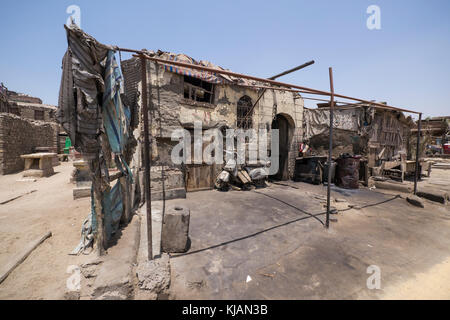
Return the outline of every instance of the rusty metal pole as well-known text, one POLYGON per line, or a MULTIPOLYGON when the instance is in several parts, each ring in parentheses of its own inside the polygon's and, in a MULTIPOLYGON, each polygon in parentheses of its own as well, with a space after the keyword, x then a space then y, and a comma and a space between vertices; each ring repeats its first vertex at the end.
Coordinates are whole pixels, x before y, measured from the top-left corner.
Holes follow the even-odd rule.
POLYGON ((419 151, 420 143, 421 123, 422 113, 419 113, 418 125, 417 132, 416 152, 415 167, 414 187, 414 195, 416 195, 417 191, 417 184, 419 176, 419 156, 420 152, 419 151))
POLYGON ((313 60, 310 61, 305 63, 301 65, 294 68, 288 70, 276 75, 269 78, 267 78, 271 80, 275 80, 275 79, 288 74, 304 68, 315 63, 315 61, 313 60))
MULTIPOLYGON (((320 95, 331 96, 330 92, 314 89, 309 88, 292 84, 289 84, 273 80, 256 77, 232 72, 230 71, 186 63, 175 61, 171 61, 163 59, 152 57, 148 55, 147 56, 145 52, 141 52, 140 55, 132 55, 135 57, 139 57, 143 54, 146 59, 153 61, 158 62, 165 65, 171 65, 183 67, 191 69, 205 71, 210 72, 214 74, 223 74, 235 77, 258 81, 271 84, 277 86, 281 86, 289 88, 294 88, 306 91, 305 93, 320 95)), ((335 93, 333 93, 335 97, 352 100, 376 106, 385 109, 407 112, 417 114, 420 112, 395 107, 375 102, 347 96, 335 93)))
POLYGON ((330 202, 331 188, 332 159, 332 155, 333 139, 332 137, 333 133, 333 120, 334 98, 334 89, 332 69, 330 66, 329 70, 330 88, 330 114, 329 137, 329 143, 328 164, 328 168, 327 197, 327 201, 326 224, 326 228, 329 228, 330 202))
POLYGON ((152 225, 151 202, 151 197, 150 174, 150 149, 148 117, 147 75, 146 60, 142 55, 141 60, 142 96, 142 107, 144 127, 144 164, 145 168, 144 175, 144 183, 145 195, 146 207, 147 229, 148 251, 148 260, 153 260, 152 245, 152 225))
MULTIPOLYGON (((269 78, 267 79, 271 80, 275 80, 277 78, 288 74, 299 70, 304 68, 315 63, 315 62, 316 61, 312 60, 308 62, 296 67, 276 75, 269 78)), ((246 120, 252 112, 264 94, 266 92, 267 88, 263 88, 260 93, 257 99, 253 105, 244 117, 244 121, 246 121, 246 120)))

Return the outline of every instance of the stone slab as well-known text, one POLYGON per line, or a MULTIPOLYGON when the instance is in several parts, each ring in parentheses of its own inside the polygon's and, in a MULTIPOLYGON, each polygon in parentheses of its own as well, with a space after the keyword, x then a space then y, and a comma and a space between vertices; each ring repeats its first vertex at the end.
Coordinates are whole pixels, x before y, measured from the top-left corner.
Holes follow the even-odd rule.
MULTIPOLYGON (((165 198, 166 200, 175 199, 186 198, 186 192, 185 188, 177 188, 175 189, 171 189, 165 190, 165 198)), ((160 190, 156 191, 152 190, 151 197, 152 201, 164 200, 163 199, 163 192, 160 190)))
POLYGON ((100 300, 118 300, 131 299, 133 296, 133 281, 134 277, 133 270, 133 265, 136 263, 140 237, 140 220, 139 216, 135 215, 132 220, 121 232, 120 239, 115 245, 108 249, 107 255, 104 256, 104 261, 99 270, 92 287, 93 291, 92 298, 100 300))
POLYGON ((162 251, 168 253, 179 253, 187 251, 188 247, 189 222, 190 220, 190 211, 187 207, 181 206, 171 206, 165 211, 162 227, 161 243, 162 251))
POLYGON ((411 204, 418 207, 424 208, 424 204, 422 199, 420 197, 413 195, 411 195, 406 197, 406 201, 411 204))
POLYGON ((91 187, 85 186, 83 187, 77 187, 73 189, 73 198, 74 200, 77 199, 91 196, 91 187))

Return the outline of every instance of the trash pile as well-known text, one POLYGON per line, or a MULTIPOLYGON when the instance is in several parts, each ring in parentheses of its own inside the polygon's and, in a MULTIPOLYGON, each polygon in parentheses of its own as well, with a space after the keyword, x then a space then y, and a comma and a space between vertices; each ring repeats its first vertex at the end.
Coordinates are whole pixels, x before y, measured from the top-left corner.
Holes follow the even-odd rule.
POLYGON ((215 188, 221 191, 227 191, 231 189, 239 191, 244 190, 250 190, 256 187, 257 188, 266 187, 269 172, 270 162, 261 163, 253 165, 248 164, 246 165, 238 165, 235 159, 228 160, 223 169, 217 177, 215 183, 215 188))

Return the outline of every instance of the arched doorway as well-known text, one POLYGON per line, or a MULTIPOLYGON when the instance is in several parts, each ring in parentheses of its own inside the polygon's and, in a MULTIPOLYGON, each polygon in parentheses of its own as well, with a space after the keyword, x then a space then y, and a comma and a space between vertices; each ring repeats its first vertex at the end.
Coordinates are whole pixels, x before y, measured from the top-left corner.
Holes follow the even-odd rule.
POLYGON ((290 147, 292 139, 292 135, 294 127, 293 119, 288 115, 281 114, 277 114, 275 118, 272 122, 271 129, 279 129, 279 169, 277 173, 271 176, 272 179, 277 180, 289 180, 289 155, 290 147))

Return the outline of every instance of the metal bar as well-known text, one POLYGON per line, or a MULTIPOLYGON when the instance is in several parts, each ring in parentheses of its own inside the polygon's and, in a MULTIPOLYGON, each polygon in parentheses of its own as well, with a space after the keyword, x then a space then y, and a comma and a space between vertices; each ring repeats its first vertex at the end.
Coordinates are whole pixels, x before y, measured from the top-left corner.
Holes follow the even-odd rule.
MULTIPOLYGON (((382 104, 374 102, 369 102, 364 104, 366 105, 361 105, 361 102, 354 103, 342 101, 335 101, 335 107, 337 106, 336 103, 344 104, 340 107, 348 105, 348 106, 363 107, 368 104, 372 107, 376 108, 381 109, 396 111, 400 111, 414 113, 419 113, 407 110, 397 108, 382 104)), ((320 94, 313 92, 302 90, 283 87, 256 86, 237 84, 236 85, 243 87, 258 89, 266 89, 284 91, 301 93, 315 95, 323 95, 325 94, 320 94)), ((308 97, 300 96, 304 99, 308 100, 315 100, 320 101, 329 102, 329 100, 323 99, 316 99, 308 97)))
MULTIPOLYGON (((307 91, 311 94, 317 94, 322 95, 331 96, 331 93, 324 91, 286 83, 281 82, 273 80, 256 77, 232 72, 226 70, 218 69, 196 65, 175 61, 171 61, 148 56, 144 51, 143 53, 144 57, 149 60, 159 62, 162 64, 169 65, 179 66, 191 69, 206 71, 216 74, 223 74, 235 77, 247 79, 261 82, 265 82, 274 85, 281 86, 289 88, 294 88, 307 91)), ((406 109, 398 108, 383 104, 375 102, 347 96, 334 93, 334 97, 339 97, 345 99, 357 101, 378 106, 388 109, 418 114, 419 112, 406 109)), ((141 57, 138 55, 132 55, 136 57, 141 57)))
POLYGON ((272 77, 268 78, 268 79, 272 80, 276 80, 275 79, 288 74, 304 68, 315 63, 315 61, 313 60, 310 61, 305 63, 301 65, 283 72, 272 77))
MULTIPOLYGON (((291 73, 304 68, 315 63, 315 61, 313 60, 311 61, 310 61, 301 65, 291 69, 283 72, 277 75, 273 76, 267 79, 273 80, 284 75, 291 73)), ((253 105, 252 107, 246 114, 243 121, 245 122, 256 106, 256 105, 265 93, 267 89, 268 88, 264 88, 258 97, 256 101, 253 105)))
POLYGON ((330 114, 329 137, 329 143, 328 164, 328 168, 327 199, 327 203, 326 224, 326 228, 329 228, 330 202, 331 188, 331 183, 332 161, 332 157, 333 137, 332 139, 333 131, 333 120, 334 98, 334 89, 332 69, 330 66, 329 70, 330 92, 331 92, 330 101, 330 114))
POLYGON ((115 46, 114 49, 120 51, 124 52, 128 52, 138 54, 144 54, 144 51, 140 50, 136 50, 132 49, 122 48, 115 46))
POLYGON ((266 89, 263 89, 261 93, 259 95, 257 99, 251 108, 246 114, 244 117, 243 121, 244 123, 251 114, 255 107, 262 97, 266 91, 266 89))
POLYGON ((414 187, 414 195, 416 195, 417 191, 417 186, 419 171, 419 155, 420 139, 421 127, 421 123, 422 113, 419 113, 418 125, 417 136, 416 151, 415 168, 414 187))
POLYGON ((144 127, 144 164, 145 168, 144 175, 144 182, 145 194, 146 206, 147 228, 148 252, 148 260, 153 260, 152 245, 152 225, 151 202, 151 197, 150 174, 150 157, 149 159, 150 152, 149 147, 150 143, 149 138, 148 112, 147 81, 147 76, 146 59, 141 55, 141 66, 142 88, 142 107, 144 127))

